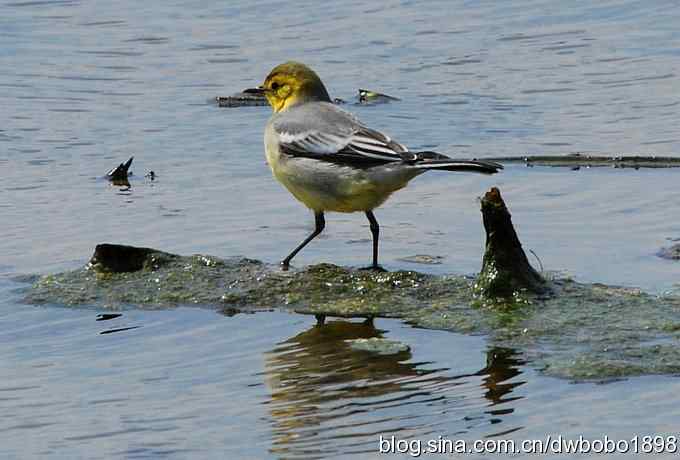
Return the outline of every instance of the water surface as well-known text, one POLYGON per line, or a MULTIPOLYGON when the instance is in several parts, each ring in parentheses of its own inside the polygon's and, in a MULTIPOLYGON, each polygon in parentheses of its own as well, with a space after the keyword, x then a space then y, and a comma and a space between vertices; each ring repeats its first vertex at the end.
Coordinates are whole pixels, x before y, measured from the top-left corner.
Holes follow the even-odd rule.
MULTIPOLYGON (((157 247, 170 252, 249 256, 274 263, 312 229, 312 216, 271 178, 262 153, 262 130, 270 111, 265 107, 221 110, 207 100, 258 84, 273 66, 288 59, 303 60, 319 72, 333 96, 351 99, 360 86, 398 96, 402 102, 368 107, 349 107, 366 122, 416 149, 433 149, 458 157, 570 153, 677 155, 680 147, 678 61, 680 38, 678 5, 670 1, 559 2, 552 0, 500 2, 381 2, 320 5, 313 2, 159 2, 106 4, 76 1, 4 2, 0 30, 0 259, 3 385, 0 389, 0 439, 7 457, 102 458, 255 458, 374 457, 379 433, 426 439, 435 436, 530 438, 548 433, 594 437, 673 432, 678 422, 668 409, 677 403, 677 381, 671 377, 644 377, 606 384, 574 384, 537 375, 513 350, 496 350, 482 338, 413 329, 393 321, 377 321, 375 331, 359 326, 338 326, 335 339, 315 328, 313 319, 284 314, 225 317, 208 310, 184 308, 153 312, 131 309, 112 321, 96 322, 97 310, 22 305, 16 274, 57 272, 82 265, 97 243, 107 241, 157 247), (409 343, 412 354, 395 359, 370 359, 347 350, 339 337, 378 334, 409 343), (134 154, 132 188, 112 187, 100 176, 134 154), (142 176, 152 169, 159 177, 152 182, 142 176), (143 326, 107 335, 102 331, 143 326)), ((510 167, 501 176, 485 177, 431 173, 420 178, 376 213, 382 225, 381 260, 388 269, 417 268, 430 272, 468 274, 480 269, 483 239, 477 197, 494 184, 501 188, 525 246, 535 251, 547 269, 563 271, 582 281, 638 286, 653 293, 674 289, 680 270, 677 264, 657 258, 655 252, 680 234, 677 170, 574 170, 510 167), (399 259, 419 254, 444 257, 439 265, 418 266, 399 259)), ((295 259, 299 266, 322 261, 361 266, 369 262, 369 229, 361 215, 329 215, 326 234, 295 259)))

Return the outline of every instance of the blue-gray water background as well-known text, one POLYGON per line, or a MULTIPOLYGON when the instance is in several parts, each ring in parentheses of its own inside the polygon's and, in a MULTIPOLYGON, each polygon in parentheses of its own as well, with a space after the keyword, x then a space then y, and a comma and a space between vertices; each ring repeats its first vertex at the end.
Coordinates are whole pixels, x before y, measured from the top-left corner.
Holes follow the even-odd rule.
MULTIPOLYGON (((510 350, 493 350, 482 338, 412 329, 395 321, 377 321, 385 336, 409 342, 414 352, 406 362, 369 366, 347 351, 325 346, 309 318, 283 314, 225 317, 208 310, 184 308, 152 312, 129 310, 113 326, 144 326, 116 334, 98 335, 109 325, 95 322, 96 310, 23 305, 16 275, 54 272, 82 266, 100 241, 137 244, 184 254, 243 255, 275 263, 312 228, 312 216, 271 178, 262 152, 262 130, 270 113, 268 108, 219 109, 208 100, 257 85, 274 65, 291 58, 317 69, 333 96, 351 100, 363 86, 397 96, 402 102, 369 107, 349 106, 362 120, 415 149, 429 149, 460 157, 571 153, 677 155, 680 151, 679 9, 674 1, 343 2, 93 2, 62 0, 0 3, 0 376, 0 458, 255 458, 374 457, 379 433, 426 439, 438 435, 471 439, 499 434, 520 439, 554 434, 621 437, 677 430, 678 382, 673 377, 644 377, 602 385, 570 383, 540 376, 510 350), (121 190, 100 179, 107 169, 134 155, 132 190, 121 190), (142 177, 151 169, 159 175, 154 183, 142 177)), ((486 177, 432 173, 419 178, 375 213, 382 224, 381 258, 387 269, 414 268, 436 273, 472 273, 479 270, 483 240, 477 197, 494 184, 501 188, 525 246, 537 253, 546 269, 562 271, 583 281, 637 286, 654 293, 672 289, 680 276, 680 265, 655 257, 656 251, 680 236, 678 172, 674 170, 556 170, 509 167, 501 175, 486 177), (441 266, 418 266, 398 260, 416 254, 444 256, 441 266)), ((354 266, 369 262, 369 231, 362 215, 329 215, 326 235, 298 256, 296 265, 325 261, 354 266)))

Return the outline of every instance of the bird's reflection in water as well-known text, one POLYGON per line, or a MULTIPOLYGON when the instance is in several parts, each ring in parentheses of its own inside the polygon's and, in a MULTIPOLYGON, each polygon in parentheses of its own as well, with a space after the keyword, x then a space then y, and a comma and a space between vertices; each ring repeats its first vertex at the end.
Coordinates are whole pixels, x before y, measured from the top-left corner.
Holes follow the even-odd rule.
MULTIPOLYGON (((333 321, 323 325, 317 325, 279 344, 266 355, 265 379, 271 393, 269 407, 273 432, 272 453, 282 458, 319 458, 343 454, 376 452, 380 435, 411 439, 435 439, 439 436, 460 438, 471 430, 497 423, 514 411, 506 404, 522 397, 506 397, 521 381, 507 381, 521 373, 519 367, 522 363, 512 349, 492 348, 487 352, 487 365, 476 373, 460 374, 431 362, 412 362, 412 352, 404 351, 390 355, 379 355, 351 348, 347 340, 363 338, 382 337, 384 332, 367 323, 333 321)), ((522 427, 508 427, 503 433, 515 431, 522 427)))

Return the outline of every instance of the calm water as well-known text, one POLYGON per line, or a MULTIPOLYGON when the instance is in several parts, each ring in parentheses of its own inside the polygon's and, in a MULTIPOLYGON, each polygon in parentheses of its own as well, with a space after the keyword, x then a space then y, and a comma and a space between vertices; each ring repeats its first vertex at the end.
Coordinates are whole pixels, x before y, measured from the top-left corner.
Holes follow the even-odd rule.
MULTIPOLYGON (((313 319, 278 313, 225 317, 208 310, 181 308, 154 312, 130 310, 112 321, 96 322, 97 310, 22 305, 16 275, 59 271, 83 265, 98 242, 110 241, 157 247, 172 252, 246 256, 276 262, 311 229, 311 215, 272 180, 262 153, 262 129, 269 115, 268 108, 219 109, 207 100, 259 84, 271 67, 290 58, 304 61, 320 72, 333 96, 351 99, 361 86, 401 97, 401 103, 351 108, 366 122, 416 149, 434 149, 459 157, 572 153, 677 155, 680 151, 679 13, 675 1, 374 2, 319 6, 316 2, 88 2, 66 1, 2 2, 0 20, 0 248, 0 457, 15 458, 374 458, 379 434, 425 439, 439 435, 469 439, 496 436, 524 439, 552 434, 619 437, 677 431, 678 379, 671 377, 644 377, 601 385, 577 384, 542 377, 513 350, 495 348, 483 338, 414 329, 395 321, 376 321, 376 330, 360 324, 336 324, 316 329, 313 319), (391 358, 371 358, 345 347, 344 338, 382 336, 407 342, 413 351, 391 358), (132 189, 111 187, 101 175, 134 154, 132 189), (142 176, 152 169, 159 177, 153 183, 142 176), (142 326, 109 335, 99 332, 142 326)), ((419 178, 376 213, 382 225, 381 261, 389 269, 414 268, 437 273, 472 273, 479 270, 483 238, 476 198, 492 185, 500 186, 525 246, 536 251, 546 269, 563 271, 580 280, 628 285, 659 293, 676 287, 680 266, 655 257, 656 250, 680 236, 680 195, 677 171, 563 170, 511 167, 496 177, 432 174, 419 178), (416 266, 398 259, 417 254, 444 256, 441 266, 416 266)), ((359 266, 368 262, 370 234, 362 216, 329 215, 326 235, 298 256, 297 265, 323 261, 359 266)))

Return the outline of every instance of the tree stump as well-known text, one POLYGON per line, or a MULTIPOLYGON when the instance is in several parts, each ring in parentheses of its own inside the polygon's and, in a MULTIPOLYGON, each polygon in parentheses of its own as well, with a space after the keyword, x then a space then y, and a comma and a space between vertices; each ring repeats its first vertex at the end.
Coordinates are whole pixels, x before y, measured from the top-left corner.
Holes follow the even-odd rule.
POLYGON ((482 269, 476 280, 475 289, 477 294, 487 297, 511 297, 520 291, 535 293, 545 293, 548 289, 546 281, 530 264, 523 249, 512 223, 511 216, 502 198, 499 189, 493 186, 485 195, 481 201, 481 209, 486 237, 486 243, 482 269))

